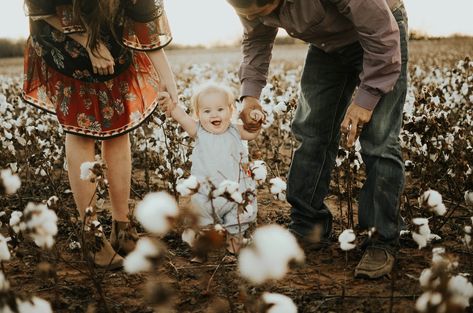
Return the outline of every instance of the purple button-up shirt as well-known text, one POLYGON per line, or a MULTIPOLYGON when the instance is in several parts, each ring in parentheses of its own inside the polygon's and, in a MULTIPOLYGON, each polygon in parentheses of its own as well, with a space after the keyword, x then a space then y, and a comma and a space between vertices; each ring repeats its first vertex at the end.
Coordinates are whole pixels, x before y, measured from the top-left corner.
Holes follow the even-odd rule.
POLYGON ((370 110, 374 109, 381 96, 392 90, 401 70, 400 38, 398 25, 391 12, 403 3, 399 0, 282 0, 281 6, 269 15, 250 20, 240 15, 244 30, 242 45, 243 59, 240 69, 239 74, 242 85, 241 96, 250 96, 259 98, 262 89, 266 84, 268 69, 271 58, 273 44, 279 27, 284 28, 290 36, 300 39, 312 44, 326 52, 332 52, 346 45, 359 41, 364 51, 363 60, 363 69, 360 75, 360 85, 354 100, 355 104, 370 110))

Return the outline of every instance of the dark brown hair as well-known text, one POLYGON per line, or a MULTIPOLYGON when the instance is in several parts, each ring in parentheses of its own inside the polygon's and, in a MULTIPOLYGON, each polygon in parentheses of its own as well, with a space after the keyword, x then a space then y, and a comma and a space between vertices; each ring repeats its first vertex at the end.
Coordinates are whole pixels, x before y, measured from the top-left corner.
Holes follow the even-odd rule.
POLYGON ((251 6, 255 4, 259 7, 261 7, 268 4, 272 3, 276 0, 226 0, 233 6, 239 8, 246 8, 251 6))
POLYGON ((107 28, 111 30, 113 37, 117 38, 114 25, 116 19, 120 8, 120 0, 73 0, 73 17, 76 22, 81 22, 86 28, 89 34, 87 45, 93 51, 96 49, 100 39, 100 33, 102 28, 107 28))

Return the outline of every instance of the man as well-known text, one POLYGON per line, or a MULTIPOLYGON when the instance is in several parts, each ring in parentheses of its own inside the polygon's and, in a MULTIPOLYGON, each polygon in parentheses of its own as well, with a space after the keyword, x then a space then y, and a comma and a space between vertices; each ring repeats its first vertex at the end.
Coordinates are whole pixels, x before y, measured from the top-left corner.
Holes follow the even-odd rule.
POLYGON ((258 99, 266 81, 273 44, 279 27, 283 28, 293 37, 301 39, 310 44, 301 80, 301 94, 291 129, 301 144, 294 154, 288 177, 287 200, 292 205, 290 230, 303 241, 309 238, 314 229, 320 229, 324 240, 330 236, 332 220, 332 215, 323 201, 328 192, 331 172, 335 161, 341 135, 345 137, 347 146, 352 147, 358 135, 362 148, 361 153, 366 166, 367 178, 360 193, 359 206, 359 225, 365 229, 376 227, 377 237, 369 242, 362 258, 355 270, 355 276, 378 278, 391 272, 399 237, 399 201, 404 182, 404 167, 398 138, 402 121, 402 114, 407 86, 406 80, 407 60, 407 17, 401 0, 227 0, 234 8, 244 27, 242 46, 243 58, 239 73, 242 85, 241 95, 244 107, 241 117, 248 130, 257 130, 261 126, 248 114, 255 108, 261 109, 258 99))

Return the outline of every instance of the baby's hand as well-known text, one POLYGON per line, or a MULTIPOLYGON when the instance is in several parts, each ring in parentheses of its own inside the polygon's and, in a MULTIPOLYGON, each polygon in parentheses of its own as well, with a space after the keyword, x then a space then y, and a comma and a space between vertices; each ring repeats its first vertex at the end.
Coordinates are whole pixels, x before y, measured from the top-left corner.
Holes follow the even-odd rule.
POLYGON ((265 114, 259 110, 255 110, 257 109, 250 111, 250 116, 253 120, 258 121, 264 121, 265 117, 265 114))
POLYGON ((170 96, 168 92, 165 91, 161 91, 160 93, 159 91, 158 102, 162 110, 165 111, 167 116, 170 116, 171 111, 175 108, 175 105, 170 96))

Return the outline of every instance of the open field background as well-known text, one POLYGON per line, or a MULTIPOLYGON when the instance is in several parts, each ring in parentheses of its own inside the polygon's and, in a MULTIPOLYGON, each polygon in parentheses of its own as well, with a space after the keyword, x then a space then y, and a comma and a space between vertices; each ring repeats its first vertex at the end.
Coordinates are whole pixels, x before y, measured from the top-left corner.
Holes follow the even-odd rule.
MULTIPOLYGON (((339 165, 334 172, 330 195, 327 201, 335 216, 333 244, 322 251, 306 251, 306 264, 294 266, 284 279, 254 286, 239 276, 236 257, 227 255, 222 249, 211 252, 207 263, 199 265, 190 262, 191 250, 181 239, 182 226, 178 225, 162 239, 168 251, 155 270, 149 273, 130 275, 122 271, 112 272, 95 271, 98 280, 93 281, 74 243, 79 242, 74 207, 63 162, 63 136, 53 118, 18 101, 21 84, 22 59, 0 59, 0 169, 10 168, 20 176, 23 185, 16 194, 0 197, 0 208, 6 215, 0 215, 0 233, 7 235, 9 218, 12 212, 22 210, 29 201, 42 202, 56 195, 59 199, 57 210, 59 231, 52 251, 42 251, 26 236, 9 243, 13 258, 1 264, 15 294, 27 296, 35 295, 51 302, 54 312, 153 312, 157 297, 146 293, 148 281, 159 283, 163 303, 171 304, 154 312, 265 312, 255 310, 255 302, 264 291, 277 292, 292 298, 301 313, 316 312, 415 312, 415 303, 425 290, 420 286, 419 277, 423 270, 431 267, 432 247, 445 247, 449 258, 459 263, 448 275, 462 274, 471 282, 473 273, 473 254, 471 248, 464 244, 464 227, 472 224, 473 206, 464 199, 465 192, 473 190, 473 39, 450 39, 412 42, 410 46, 410 85, 401 140, 406 161, 406 186, 403 194, 401 211, 409 231, 416 231, 411 218, 428 217, 431 231, 440 236, 421 250, 409 234, 402 236, 400 253, 392 275, 375 281, 354 279, 353 270, 362 254, 360 247, 344 253, 339 247, 336 236, 349 226, 348 203, 352 204, 356 221, 356 196, 364 180, 363 165, 359 170, 355 153, 340 151, 339 165), (418 204, 418 199, 429 187, 439 191, 448 210, 444 216, 436 216, 418 204)), ((290 134, 289 126, 296 104, 299 78, 306 50, 305 46, 276 47, 271 66, 269 84, 262 97, 272 121, 257 140, 248 144, 253 158, 267 162, 269 170, 268 178, 286 176, 290 161, 290 156, 297 144, 290 134), (282 102, 287 108, 276 112, 271 108, 282 102)), ((171 120, 162 121, 162 113, 157 113, 143 129, 133 132, 133 157, 132 208, 149 192, 159 190, 174 192, 179 167, 186 174, 189 170, 187 139, 171 120)), ((167 53, 177 78, 183 103, 188 104, 193 87, 207 79, 221 80, 238 90, 237 72, 240 56, 239 48, 212 50, 174 50, 167 53)), ((272 224, 288 225, 290 208, 285 201, 275 200, 269 190, 269 182, 264 182, 258 191, 259 214, 257 226, 272 224)), ((110 230, 109 202, 105 201, 100 219, 107 235, 110 230)), ((360 232, 357 241, 358 245, 366 235, 360 232)), ((142 237, 148 235, 140 228, 142 237)))

